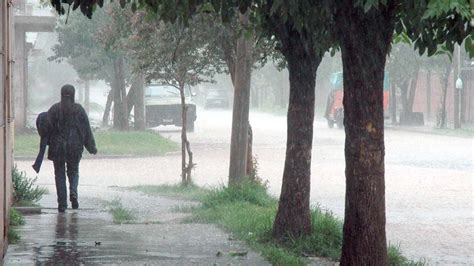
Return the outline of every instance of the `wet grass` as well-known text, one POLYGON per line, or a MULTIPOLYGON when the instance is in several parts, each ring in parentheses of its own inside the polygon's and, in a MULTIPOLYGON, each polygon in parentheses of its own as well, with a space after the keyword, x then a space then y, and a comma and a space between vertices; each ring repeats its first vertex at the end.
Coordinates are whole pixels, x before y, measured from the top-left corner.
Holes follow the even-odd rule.
MULTIPOLYGON (((94 134, 98 151, 98 155, 115 156, 158 156, 163 155, 169 152, 178 150, 178 146, 175 142, 163 137, 157 133, 150 131, 131 131, 127 132, 113 131, 96 131, 94 134)), ((15 155, 21 157, 36 157, 39 147, 40 140, 38 134, 34 133, 32 134, 20 134, 15 136, 15 155)), ((83 155, 89 156, 86 150, 83 155)))
POLYGON ((132 223, 134 222, 136 218, 132 210, 123 207, 122 203, 120 199, 114 199, 114 200, 108 203, 107 206, 108 211, 110 212, 113 218, 114 223, 117 224, 127 224, 132 223))
POLYGON ((10 218, 8 230, 7 234, 8 238, 8 243, 11 244, 16 244, 21 238, 20 234, 18 232, 15 227, 20 226, 25 224, 25 220, 22 214, 20 213, 16 210, 12 208, 10 210, 10 218))
POLYGON ((7 234, 8 236, 8 243, 10 244, 14 244, 18 243, 18 242, 21 238, 20 234, 18 232, 15 228, 9 226, 7 234))
POLYGON ((269 195, 264 187, 250 183, 236 188, 223 187, 211 190, 202 201, 202 206, 192 210, 193 215, 189 218, 187 222, 198 222, 215 223, 228 230, 237 238, 245 241, 253 248, 259 251, 274 265, 307 265, 307 260, 304 256, 326 257, 333 260, 338 259, 342 242, 342 222, 328 212, 324 212, 315 206, 312 211, 313 234, 304 238, 290 239, 284 243, 276 244, 271 236, 271 232, 277 208, 277 200, 269 195))
POLYGON ((134 191, 138 191, 148 195, 155 196, 160 196, 177 197, 190 200, 201 200, 207 195, 208 191, 207 189, 203 188, 197 186, 192 184, 187 186, 184 186, 180 184, 165 184, 163 185, 142 185, 130 187, 129 189, 134 191))
POLYGON ((389 244, 388 250, 389 262, 390 266, 423 266, 428 264, 422 260, 420 261, 414 261, 410 260, 404 256, 402 254, 399 243, 398 245, 389 244))
MULTIPOLYGON (((278 205, 278 200, 268 194, 265 187, 251 183, 246 183, 238 187, 222 187, 211 189, 205 189, 197 187, 183 187, 179 185, 151 186, 139 186, 130 188, 151 195, 171 196, 199 200, 202 204, 196 207, 184 206, 176 206, 174 211, 187 212, 193 214, 184 220, 185 223, 213 223, 218 225, 231 233, 233 238, 245 241, 253 249, 260 252, 272 265, 306 265, 311 262, 309 257, 319 257, 324 259, 315 263, 326 264, 339 260, 342 246, 342 221, 331 212, 322 210, 319 206, 312 206, 312 234, 301 238, 290 239, 283 243, 276 243, 271 234, 272 228, 278 205)), ((388 254, 390 265, 402 266, 413 266, 426 265, 422 262, 412 262, 402 255, 399 246, 390 245, 388 254)))
POLYGON ((12 208, 10 210, 10 226, 18 226, 23 225, 25 224, 25 220, 22 214, 17 211, 16 209, 12 208))

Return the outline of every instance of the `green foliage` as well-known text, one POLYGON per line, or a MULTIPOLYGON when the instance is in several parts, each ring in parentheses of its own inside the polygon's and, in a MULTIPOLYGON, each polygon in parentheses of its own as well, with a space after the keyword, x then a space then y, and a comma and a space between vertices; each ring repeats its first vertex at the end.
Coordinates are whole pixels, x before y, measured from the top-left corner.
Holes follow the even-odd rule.
POLYGON ((211 190, 208 195, 204 198, 202 202, 204 207, 211 208, 217 205, 239 202, 243 202, 259 206, 265 207, 276 203, 276 200, 269 196, 268 195, 265 187, 260 185, 255 184, 254 182, 247 181, 235 186, 227 187, 216 188, 211 190))
POLYGON ((10 244, 14 244, 18 243, 18 242, 21 238, 21 237, 17 230, 9 226, 7 235, 8 239, 8 243, 10 244))
POLYGON ((388 249, 389 265, 392 266, 421 266, 426 265, 426 263, 422 261, 416 262, 410 260, 403 256, 400 249, 400 245, 389 245, 388 249))
POLYGON ((276 245, 271 237, 271 233, 277 207, 277 200, 267 194, 265 187, 248 182, 236 187, 224 187, 212 190, 203 200, 201 207, 192 209, 193 215, 188 222, 211 222, 219 224, 228 230, 236 237, 245 241, 253 247, 260 251, 275 265, 306 265, 305 261, 302 256, 305 255, 329 257, 336 260, 339 256, 342 242, 342 223, 330 213, 322 211, 318 208, 313 208, 312 215, 312 221, 314 233, 307 237, 289 240, 286 244, 276 245))
POLYGON ((23 225, 25 224, 25 220, 22 214, 17 211, 16 209, 12 208, 10 210, 10 221, 9 225, 12 226, 18 226, 23 225))
POLYGON ((135 221, 135 216, 132 210, 123 207, 121 200, 117 198, 110 202, 107 207, 108 211, 112 214, 113 220, 115 224, 124 224, 131 223, 134 219, 135 221))
POLYGON ((211 81, 214 74, 221 72, 224 62, 214 43, 218 28, 214 26, 212 18, 205 16, 195 16, 189 21, 193 22, 187 27, 181 23, 164 23, 157 20, 147 20, 144 13, 137 13, 134 18, 133 23, 134 34, 131 38, 129 47, 132 51, 132 56, 135 70, 146 74, 146 79, 151 82, 155 82, 163 84, 171 85, 181 88, 186 84, 193 86, 202 82, 211 81))
POLYGON ((13 192, 14 200, 15 204, 26 202, 36 203, 41 199, 43 195, 48 193, 47 189, 36 186, 37 178, 28 178, 25 172, 21 172, 18 170, 16 165, 13 166, 12 173, 13 187, 14 191, 13 192))

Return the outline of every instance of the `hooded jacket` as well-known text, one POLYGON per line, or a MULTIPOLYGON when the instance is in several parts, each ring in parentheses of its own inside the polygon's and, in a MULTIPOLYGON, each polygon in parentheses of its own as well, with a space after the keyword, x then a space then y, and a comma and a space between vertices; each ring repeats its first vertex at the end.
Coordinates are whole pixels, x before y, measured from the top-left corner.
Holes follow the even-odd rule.
POLYGON ((65 85, 61 90, 61 102, 54 104, 48 111, 47 117, 49 126, 49 142, 48 159, 55 161, 78 161, 82 158, 82 154, 85 146, 89 153, 95 154, 97 151, 94 138, 86 112, 81 105, 74 102, 74 87, 71 85, 65 85))

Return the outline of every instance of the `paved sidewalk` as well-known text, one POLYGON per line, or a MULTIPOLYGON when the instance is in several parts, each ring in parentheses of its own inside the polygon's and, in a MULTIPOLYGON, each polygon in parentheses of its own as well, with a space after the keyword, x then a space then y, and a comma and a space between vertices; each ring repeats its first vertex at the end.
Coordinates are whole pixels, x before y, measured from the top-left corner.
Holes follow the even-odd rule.
MULTIPOLYGON (((79 187, 81 208, 77 210, 68 209, 66 213, 58 214, 55 201, 55 193, 50 193, 40 202, 45 208, 41 215, 26 216, 26 225, 18 228, 22 238, 18 244, 10 245, 4 261, 5 265, 81 265, 114 264, 137 265, 269 265, 263 258, 238 241, 232 240, 229 234, 210 224, 186 224, 181 221, 187 214, 175 212, 177 206, 188 206, 198 203, 189 201, 159 197, 152 197, 122 189, 98 187, 79 187), (117 225, 113 223, 112 218, 105 208, 107 202, 117 198, 120 199, 124 207, 133 209, 137 219, 134 224, 117 225), (231 256, 236 252, 248 252, 246 256, 231 256)), ((54 191, 52 186, 48 186, 50 191, 54 191)))

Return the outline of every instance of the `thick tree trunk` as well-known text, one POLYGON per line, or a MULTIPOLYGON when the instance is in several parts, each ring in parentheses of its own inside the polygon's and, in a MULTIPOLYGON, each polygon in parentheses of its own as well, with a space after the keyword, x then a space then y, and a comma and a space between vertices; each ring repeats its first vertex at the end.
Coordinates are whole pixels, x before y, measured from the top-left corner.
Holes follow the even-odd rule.
POLYGON ((341 48, 343 65, 344 105, 344 121, 346 137, 345 146, 346 172, 346 194, 341 265, 388 265, 388 259, 385 226, 385 206, 384 157, 385 153, 384 135, 383 88, 385 63, 393 32, 395 7, 393 3, 377 8, 373 8, 366 13, 360 8, 355 8, 353 1, 341 1, 335 3, 336 9, 336 29, 341 48))
MULTIPOLYGON (((250 87, 252 60, 252 52, 253 46, 252 41, 246 38, 243 34, 238 40, 237 45, 237 55, 235 69, 235 82, 232 125, 231 142, 229 173, 229 185, 236 185, 242 182, 246 174, 247 162, 248 129, 249 113, 250 87)), ((248 24, 248 14, 242 15, 240 15, 240 20, 243 25, 248 24)))
POLYGON ((280 32, 281 38, 286 40, 282 51, 288 63, 290 87, 290 95, 287 118, 287 138, 285 162, 282 185, 278 209, 273 228, 273 236, 282 242, 289 237, 297 237, 311 233, 310 193, 311 163, 313 132, 315 93, 316 70, 322 60, 316 56, 312 48, 306 49, 308 47, 313 47, 311 41, 306 40, 295 31, 286 29, 280 32))

